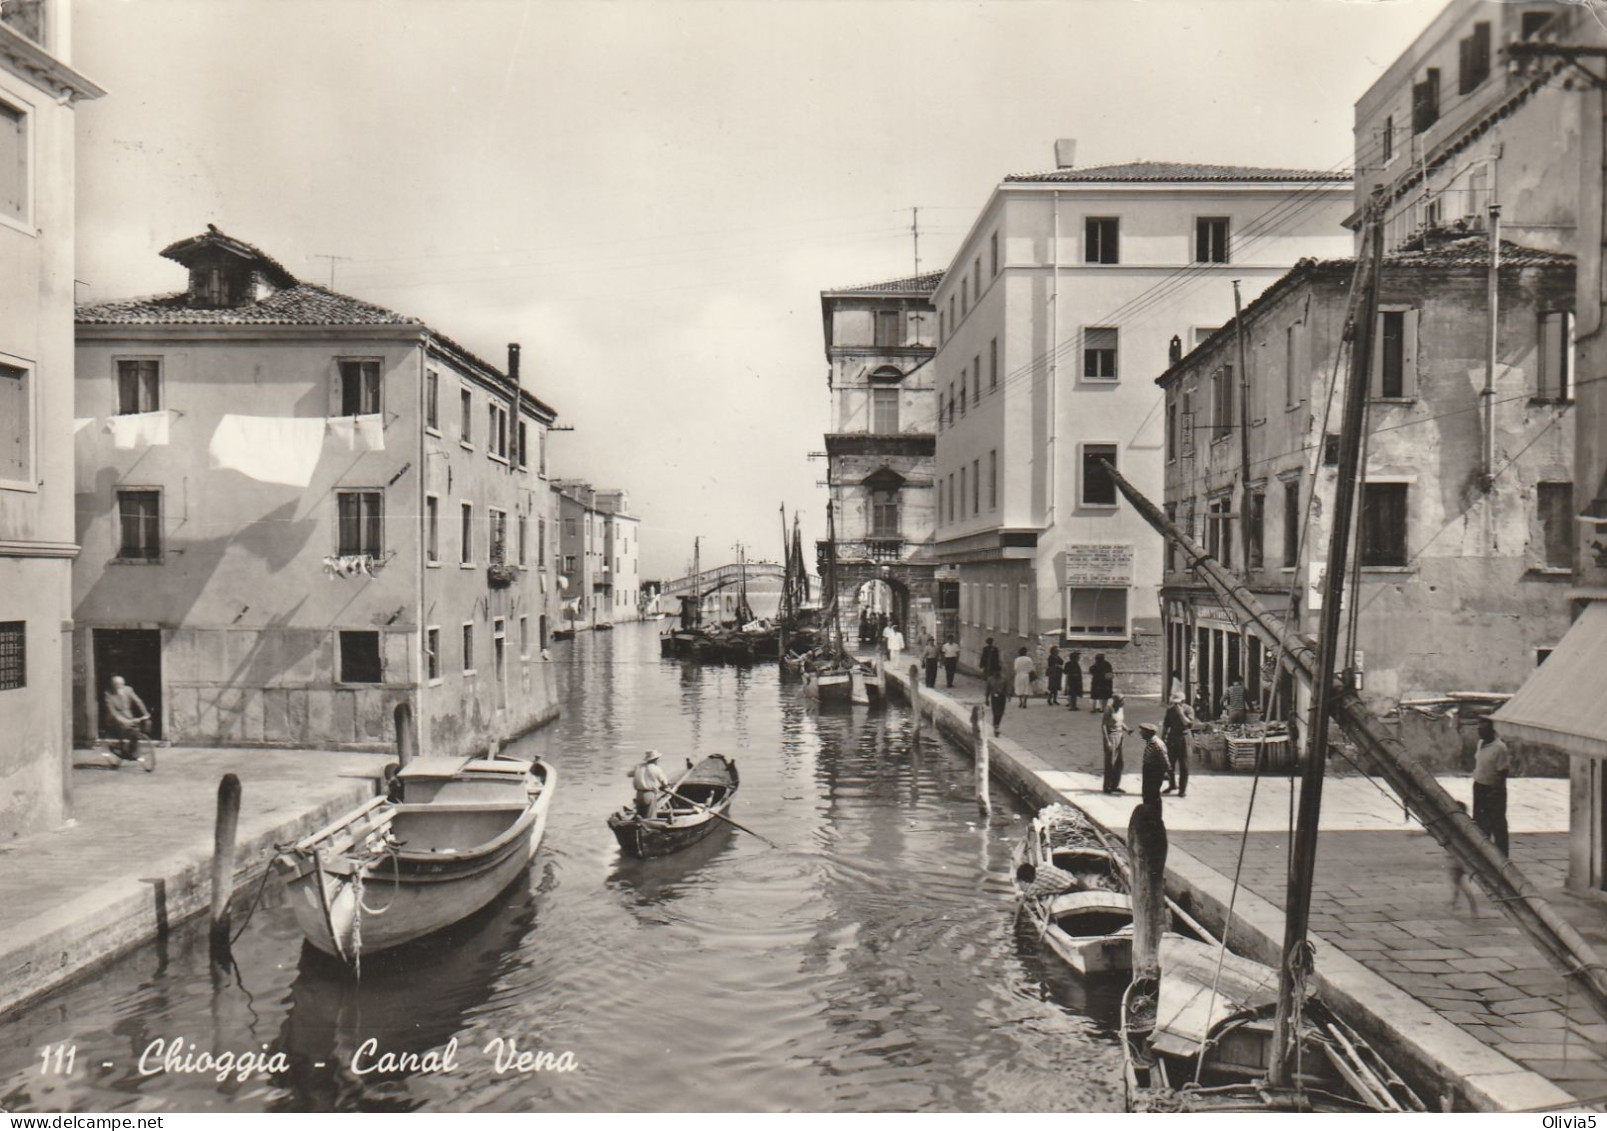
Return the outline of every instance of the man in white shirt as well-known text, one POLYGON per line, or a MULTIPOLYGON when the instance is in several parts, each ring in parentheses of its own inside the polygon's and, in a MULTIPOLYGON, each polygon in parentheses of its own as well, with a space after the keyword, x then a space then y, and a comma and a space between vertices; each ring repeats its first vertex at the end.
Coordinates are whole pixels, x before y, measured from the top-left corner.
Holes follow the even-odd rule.
POLYGON ((1474 754, 1473 793, 1473 818, 1478 827, 1485 832, 1503 855, 1508 855, 1507 781, 1511 771, 1511 758, 1507 747, 1497 736, 1493 723, 1488 719, 1482 719, 1478 726, 1479 741, 1474 754))

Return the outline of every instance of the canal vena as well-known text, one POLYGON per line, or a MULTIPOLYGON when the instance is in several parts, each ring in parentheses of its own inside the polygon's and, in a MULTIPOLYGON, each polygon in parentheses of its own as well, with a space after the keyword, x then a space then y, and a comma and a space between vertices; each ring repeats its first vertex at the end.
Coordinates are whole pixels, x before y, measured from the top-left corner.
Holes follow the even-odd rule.
MULTIPOLYGON (((1016 921, 1007 866, 1025 811, 996 790, 991 824, 978 823, 969 761, 927 730, 917 752, 902 708, 815 713, 771 665, 745 670, 660 661, 655 625, 628 625, 554 646, 563 719, 509 749, 546 758, 560 774, 546 838, 527 879, 440 942, 365 962, 359 983, 304 946, 275 884, 235 948, 240 977, 215 989, 202 925, 191 924, 0 1024, 0 1109, 16 1111, 307 1110, 1119 1110, 1121 1060, 1112 1034, 1121 986, 1078 982, 1016 921), (723 751, 736 759, 743 781, 731 815, 778 844, 778 849, 730 829, 662 861, 625 861, 603 821, 630 793, 625 773, 647 747, 661 749, 671 773, 688 757, 723 751), (212 1074, 139 1074, 139 1055, 157 1038, 186 1040, 205 1052, 284 1052, 289 1070, 218 1082, 212 1074), (351 1059, 371 1039, 378 1055, 437 1051, 457 1039, 456 1065, 445 1071, 352 1072, 351 1059), (576 1071, 500 1072, 486 1046, 498 1037, 526 1052, 572 1053, 576 1071), (71 1074, 42 1074, 40 1050, 64 1042, 77 1046, 71 1074)), ((383 906, 383 884, 368 901, 383 906)))

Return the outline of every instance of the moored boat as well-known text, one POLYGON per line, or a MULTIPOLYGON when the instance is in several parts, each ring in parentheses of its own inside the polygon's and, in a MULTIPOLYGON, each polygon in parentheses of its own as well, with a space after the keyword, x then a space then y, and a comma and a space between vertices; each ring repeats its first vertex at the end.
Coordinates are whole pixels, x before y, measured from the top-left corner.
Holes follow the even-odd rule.
POLYGON ((697 842, 725 823, 721 819, 730 807, 740 783, 735 761, 716 753, 695 764, 688 758, 686 770, 674 779, 646 815, 639 814, 633 805, 626 805, 608 818, 608 824, 623 850, 634 857, 653 857, 666 855, 697 842))
POLYGON ((363 956, 390 949, 446 928, 479 910, 527 869, 543 835, 557 774, 548 764, 504 758, 429 757, 414 760, 399 771, 400 800, 377 796, 283 851, 274 860, 286 880, 297 922, 313 947, 355 966, 363 956))

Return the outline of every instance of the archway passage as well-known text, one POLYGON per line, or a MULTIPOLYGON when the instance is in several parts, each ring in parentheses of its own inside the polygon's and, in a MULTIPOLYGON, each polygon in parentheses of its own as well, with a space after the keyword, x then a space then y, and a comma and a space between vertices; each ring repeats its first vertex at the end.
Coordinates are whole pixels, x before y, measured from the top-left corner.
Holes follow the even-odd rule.
POLYGON ((861 582, 856 589, 854 618, 857 626, 857 640, 862 647, 877 647, 881 641, 883 630, 890 624, 896 624, 908 637, 910 595, 907 587, 896 581, 878 578, 861 582))

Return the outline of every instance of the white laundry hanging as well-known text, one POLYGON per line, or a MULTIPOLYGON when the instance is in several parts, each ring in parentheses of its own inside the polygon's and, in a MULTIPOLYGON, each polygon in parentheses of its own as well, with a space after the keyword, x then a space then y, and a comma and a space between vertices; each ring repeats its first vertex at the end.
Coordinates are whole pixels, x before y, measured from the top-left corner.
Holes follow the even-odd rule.
POLYGON ((258 481, 306 488, 310 483, 323 448, 326 421, 321 417, 264 417, 227 414, 222 417, 209 445, 213 468, 236 471, 258 481))

